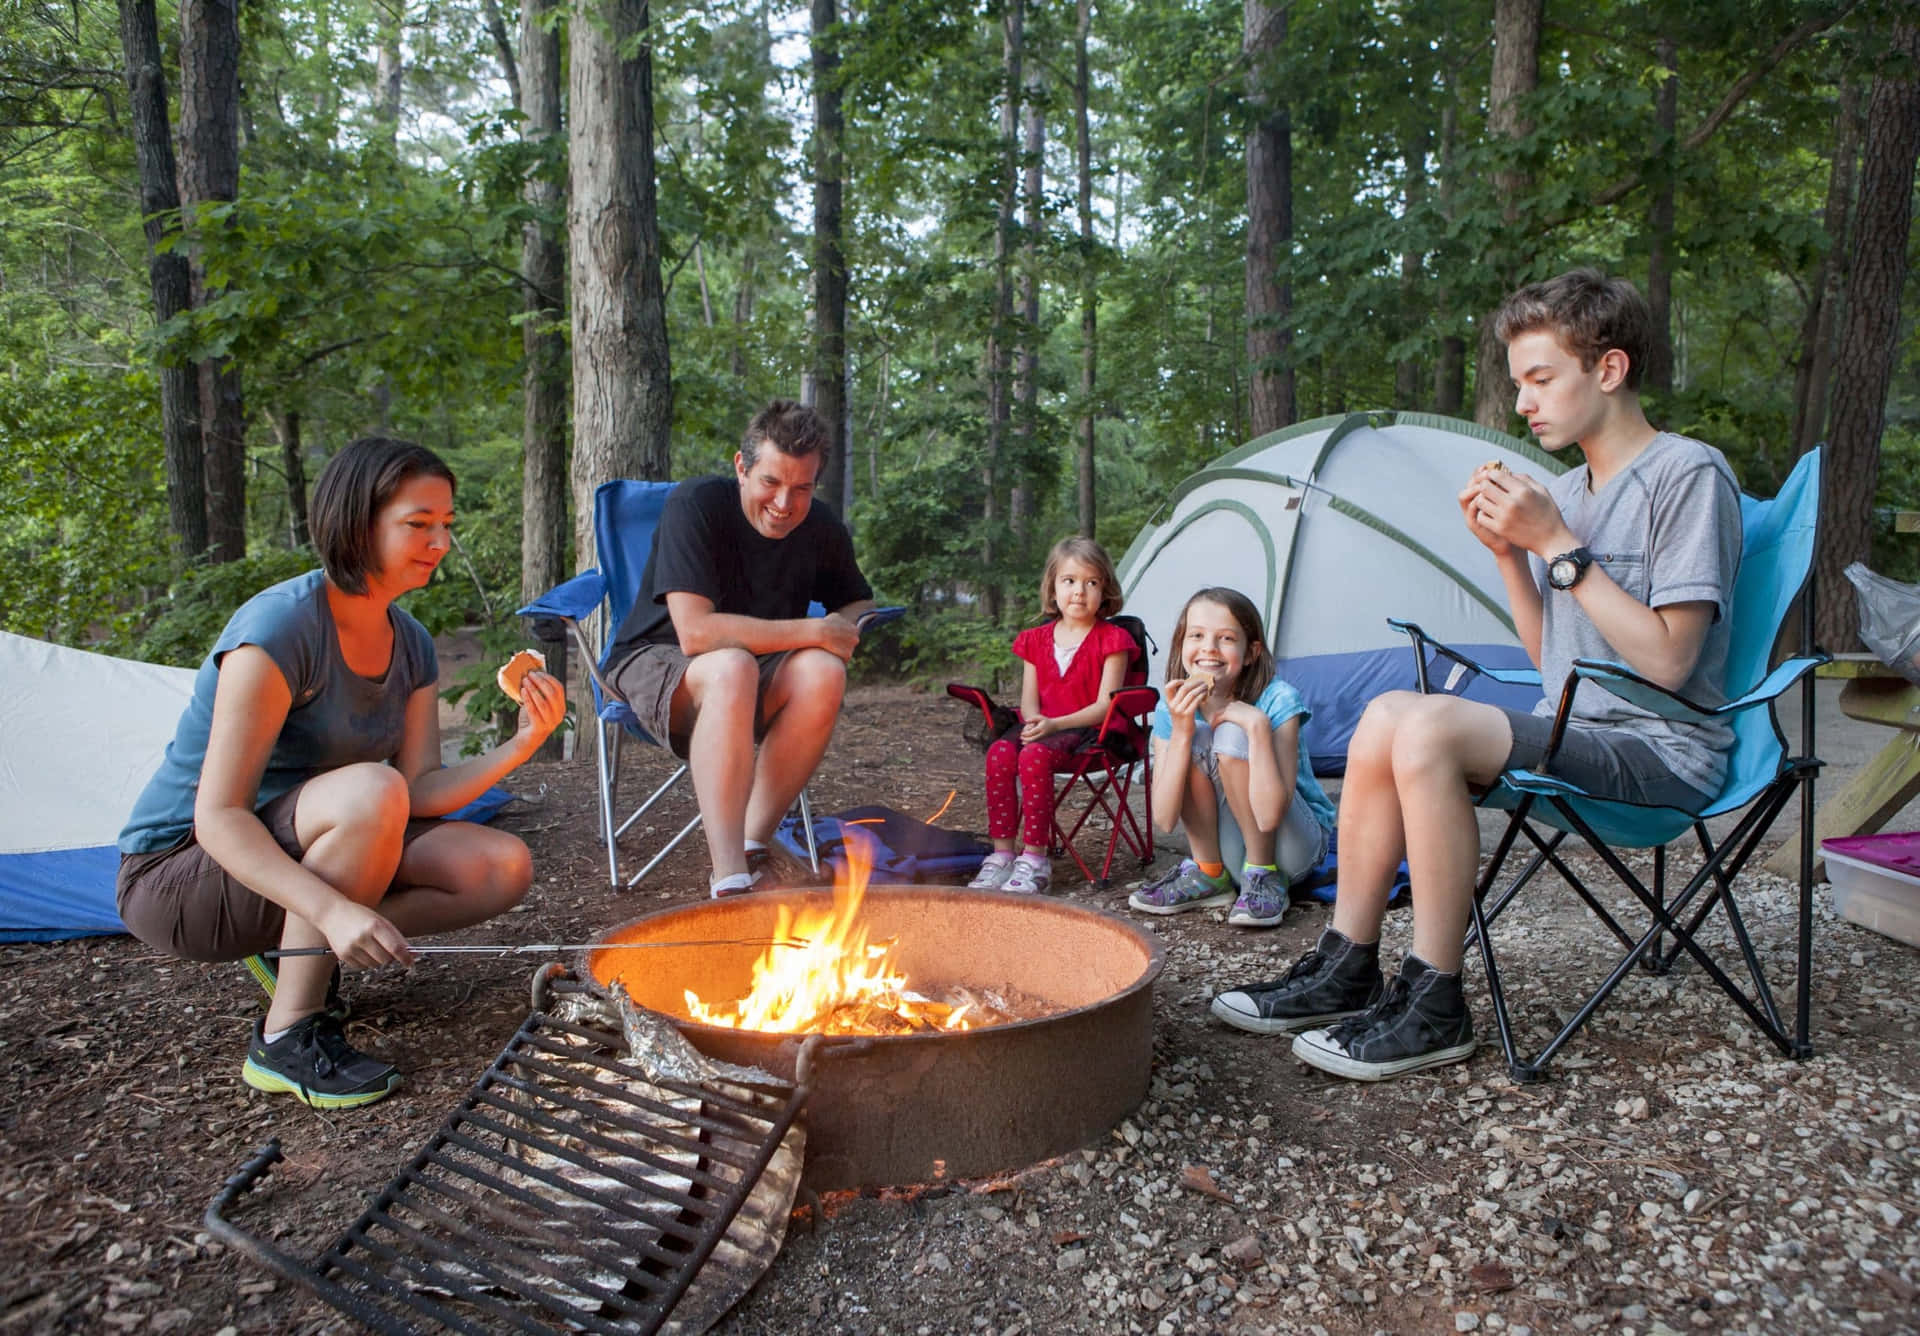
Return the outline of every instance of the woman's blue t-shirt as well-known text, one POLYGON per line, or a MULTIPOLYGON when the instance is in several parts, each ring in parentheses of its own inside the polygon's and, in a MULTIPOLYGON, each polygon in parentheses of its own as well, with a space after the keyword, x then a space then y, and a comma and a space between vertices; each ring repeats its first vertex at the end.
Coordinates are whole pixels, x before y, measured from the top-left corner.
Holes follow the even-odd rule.
MULTIPOLYGON (((1337 820, 1335 806, 1318 783, 1313 771, 1305 739, 1304 723, 1311 717, 1311 710, 1302 694, 1288 682, 1275 677, 1253 704, 1265 714, 1275 728, 1297 717, 1302 725, 1297 740, 1296 797, 1305 803, 1323 829, 1334 830, 1337 820)), ((1151 730, 1154 737, 1163 740, 1171 738, 1171 716, 1163 695, 1151 718, 1151 730)))
POLYGON ((250 643, 266 651, 285 678, 292 695, 289 712, 273 748, 255 798, 256 810, 314 775, 355 763, 392 761, 403 739, 407 701, 418 688, 437 682, 437 658, 431 637, 416 619, 397 608, 388 608, 394 635, 393 655, 385 675, 373 680, 354 673, 344 661, 326 596, 325 572, 316 570, 272 586, 256 595, 235 612, 197 673, 192 695, 158 769, 137 800, 117 843, 123 854, 169 849, 191 830, 198 784, 205 759, 221 658, 231 650, 250 643))

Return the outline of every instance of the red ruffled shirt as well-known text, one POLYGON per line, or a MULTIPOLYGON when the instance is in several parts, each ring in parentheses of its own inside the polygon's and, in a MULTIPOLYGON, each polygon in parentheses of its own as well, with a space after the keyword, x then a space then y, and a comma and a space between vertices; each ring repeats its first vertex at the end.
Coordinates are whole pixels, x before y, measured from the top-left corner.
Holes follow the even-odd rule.
POLYGON ((1037 674, 1039 703, 1042 714, 1052 719, 1072 714, 1094 703, 1099 696, 1104 660, 1115 651, 1132 656, 1137 648, 1130 634, 1107 619, 1098 619, 1077 649, 1063 674, 1054 654, 1054 631, 1059 622, 1053 620, 1019 633, 1011 646, 1016 657, 1034 665, 1037 674))

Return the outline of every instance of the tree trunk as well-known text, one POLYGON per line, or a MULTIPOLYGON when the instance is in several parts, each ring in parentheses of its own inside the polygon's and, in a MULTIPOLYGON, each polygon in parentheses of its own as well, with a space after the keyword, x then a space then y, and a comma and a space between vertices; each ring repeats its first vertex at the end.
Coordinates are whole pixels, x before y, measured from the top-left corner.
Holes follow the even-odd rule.
MULTIPOLYGON (((1458 118, 1456 90, 1450 68, 1442 61, 1443 103, 1440 116, 1438 201, 1441 218, 1450 228, 1455 216, 1456 157, 1458 118)), ((1465 341, 1457 332, 1442 335, 1435 361, 1432 392, 1433 411, 1443 415, 1460 417, 1464 406, 1465 374, 1465 341)), ((1443 239, 1436 261, 1435 295, 1437 322, 1442 330, 1455 329, 1461 316, 1453 278, 1455 260, 1443 239)))
POLYGON ((1040 309, 1038 241, 1043 229, 1045 124, 1041 101, 1045 89, 1038 62, 1029 62, 1022 112, 1023 214, 1021 256, 1017 279, 1018 332, 1014 385, 1014 444, 1015 474, 1010 494, 1010 521, 1014 533, 1024 539, 1030 530, 1033 508, 1033 480, 1038 462, 1037 370, 1040 309))
MULTIPOLYGON (((1422 326, 1422 310, 1424 253, 1410 248, 1402 252, 1400 259, 1400 312, 1399 325, 1401 337, 1411 342, 1422 326)), ((1416 216, 1425 202, 1429 132, 1424 126, 1409 136, 1404 151, 1407 175, 1404 196, 1404 217, 1409 235, 1414 231, 1416 216)), ((1417 358, 1410 353, 1396 362, 1394 399, 1395 407, 1404 410, 1418 409, 1422 398, 1422 369, 1417 358)))
MULTIPOLYGON (((141 212, 148 245, 148 266, 156 323, 161 325, 191 307, 192 278, 186 254, 175 246, 163 253, 159 247, 178 230, 179 194, 154 0, 119 0, 119 17, 140 183, 141 212)), ((193 560, 208 548, 203 451, 196 379, 192 367, 162 363, 158 368, 169 522, 180 555, 193 560)))
POLYGON ((1869 102, 1845 320, 1835 367, 1822 534, 1816 563, 1817 633, 1822 646, 1834 651, 1852 650, 1858 644, 1856 607, 1842 568, 1871 556, 1872 516, 1888 390, 1899 346, 1900 303, 1907 277, 1916 161, 1920 151, 1920 29, 1911 7, 1892 27, 1890 46, 1898 62, 1876 77, 1869 102))
MULTIPOLYGON (((1517 143, 1531 133, 1532 123, 1523 116, 1523 103, 1538 85, 1538 51, 1543 15, 1543 0, 1494 0, 1494 42, 1488 101, 1488 135, 1517 143)), ((1485 426, 1504 430, 1510 419, 1513 401, 1504 347, 1494 333, 1491 309, 1481 318, 1475 372, 1475 420, 1485 426)), ((1515 242, 1522 198, 1531 180, 1516 162, 1495 173, 1494 185, 1508 236, 1515 242)), ((1504 245, 1492 258, 1492 266, 1504 289, 1514 287, 1520 268, 1519 258, 1504 245)))
MULTIPOLYGON (((483 0, 482 9, 484 21, 495 48, 508 89, 512 105, 517 110, 523 110, 523 92, 514 48, 497 0, 483 0)), ((523 5, 523 33, 524 29, 524 9, 523 5)))
POLYGON ((289 541, 294 548, 310 547, 311 541, 308 519, 307 496, 300 414, 296 410, 282 413, 269 413, 280 448, 288 503, 289 541))
MULTIPOLYGON (((522 228, 523 384, 523 469, 522 600, 529 601, 565 579, 567 535, 567 349, 564 331, 565 255, 558 232, 563 190, 545 170, 535 170, 524 183, 523 198, 535 215, 522 228)), ((521 27, 521 99, 524 138, 531 144, 545 144, 561 132, 561 58, 559 30, 545 24, 559 0, 523 0, 521 27)))
POLYGON ((649 19, 645 0, 601 0, 597 8, 575 14, 570 23, 570 168, 569 243, 574 400, 574 444, 571 469, 577 568, 594 564, 593 493, 600 484, 615 478, 665 479, 669 474, 673 390, 664 309, 656 203, 650 47, 644 41, 649 19))
POLYGON ((1077 530, 1088 539, 1096 535, 1096 466, 1095 447, 1097 344, 1097 293, 1096 242, 1094 231, 1089 103, 1090 83, 1088 48, 1093 0, 1077 0, 1075 43, 1075 116, 1077 171, 1077 197, 1081 251, 1081 410, 1077 429, 1076 474, 1077 530))
MULTIPOLYGON (((559 234, 564 192, 545 165, 530 173, 522 193, 533 214, 522 227, 523 381, 522 602, 529 602, 564 580, 567 571, 567 435, 568 349, 561 323, 564 319, 565 253, 559 234)), ((529 144, 546 145, 562 132, 560 30, 546 22, 559 0, 523 0, 520 31, 521 55, 516 103, 525 115, 522 132, 529 144)), ((531 628, 553 674, 567 681, 568 638, 559 619, 535 618, 531 628)), ((540 759, 557 760, 564 756, 565 739, 557 729, 535 753, 540 759)), ((495 35, 510 77, 514 77, 513 53, 502 32, 495 35)), ((499 21, 495 0, 486 0, 490 26, 499 21)))
POLYGON ((405 14, 405 0, 383 0, 375 6, 378 19, 379 35, 373 107, 373 117, 379 134, 389 149, 397 147, 397 127, 402 105, 403 67, 402 37, 405 14))
POLYGON ((1251 119, 1246 148, 1248 217, 1245 275, 1246 349, 1250 378, 1251 435, 1255 438, 1290 424, 1295 419, 1295 373, 1291 363, 1292 327, 1290 275, 1292 228, 1290 116, 1287 106, 1277 98, 1277 56, 1287 35, 1287 9, 1257 0, 1246 0, 1243 7, 1245 84, 1251 119))
POLYGON ((1678 45, 1672 37, 1662 35, 1657 42, 1657 61, 1666 74, 1655 93, 1655 153, 1659 173, 1649 209, 1649 251, 1647 297, 1654 333, 1648 366, 1643 369, 1642 392, 1668 393, 1673 389, 1675 362, 1672 335, 1672 258, 1675 218, 1675 187, 1674 176, 1677 124, 1678 78, 1678 45))
MULTIPOLYGON (((179 176, 182 200, 193 232, 201 230, 198 213, 207 206, 232 202, 238 194, 238 75, 239 41, 237 0, 184 0, 180 7, 182 84, 179 176)), ((245 556, 245 420, 240 373, 230 358, 197 364, 209 557, 217 563, 245 556)), ((202 251, 195 245, 191 265, 194 306, 203 308, 219 293, 208 289, 202 251)))
POLYGON ((848 477, 846 326, 848 288, 843 233, 844 122, 839 81, 841 32, 837 0, 812 0, 810 17, 814 123, 812 159, 814 182, 813 306, 815 335, 813 353, 814 406, 829 428, 828 458, 817 483, 817 493, 839 508, 848 477))
POLYGON ((1826 421, 1826 401, 1833 360, 1834 335, 1847 268, 1847 243, 1860 129, 1859 84, 1849 77, 1840 83, 1828 193, 1822 221, 1829 245, 1816 270, 1803 323, 1796 368, 1795 411, 1792 439, 1795 456, 1803 454, 1820 440, 1826 421))
POLYGON ((1008 419, 1008 367, 1007 344, 1011 313, 1010 237, 1016 195, 1019 112, 1023 83, 1024 0, 1006 0, 1002 14, 1004 90, 1000 121, 1001 157, 994 249, 995 293, 991 327, 984 358, 987 386, 987 442, 982 474, 984 488, 982 562, 985 583, 981 593, 982 610, 989 619, 997 622, 1002 615, 1003 592, 995 565, 1002 551, 997 527, 1001 524, 999 494, 1008 419))

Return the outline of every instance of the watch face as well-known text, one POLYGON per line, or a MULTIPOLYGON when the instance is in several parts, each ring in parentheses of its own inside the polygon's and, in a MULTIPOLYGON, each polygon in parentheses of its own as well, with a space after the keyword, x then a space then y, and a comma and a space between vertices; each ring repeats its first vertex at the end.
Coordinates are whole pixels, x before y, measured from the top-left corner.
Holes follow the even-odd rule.
POLYGON ((1566 556, 1554 560, 1549 566, 1548 571, 1549 583, 1553 588, 1562 590, 1570 588, 1576 580, 1578 572, 1578 563, 1566 556))

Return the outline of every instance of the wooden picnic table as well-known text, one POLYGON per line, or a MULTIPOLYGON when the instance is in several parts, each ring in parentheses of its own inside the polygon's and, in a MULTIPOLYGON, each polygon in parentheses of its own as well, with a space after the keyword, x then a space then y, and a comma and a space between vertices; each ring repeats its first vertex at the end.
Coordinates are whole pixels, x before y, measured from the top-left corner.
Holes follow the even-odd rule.
MULTIPOLYGON (((1817 676, 1844 679, 1838 703, 1846 717, 1891 728, 1895 733, 1865 767, 1821 802, 1815 814, 1815 878, 1825 875, 1817 844, 1822 839, 1876 833, 1920 792, 1920 689, 1869 654, 1844 654, 1816 670, 1817 676)), ((1798 839, 1785 842, 1764 865, 1767 870, 1789 878, 1798 876, 1798 839)))

